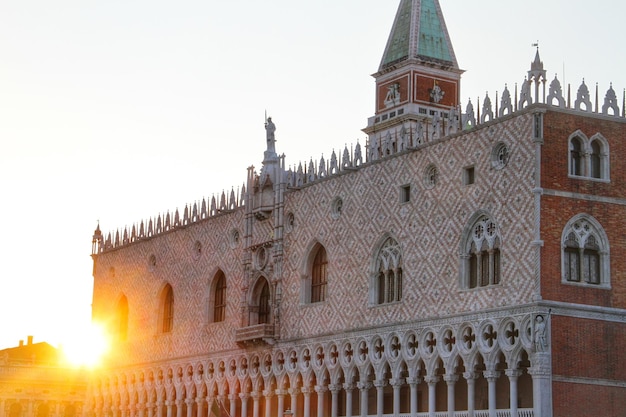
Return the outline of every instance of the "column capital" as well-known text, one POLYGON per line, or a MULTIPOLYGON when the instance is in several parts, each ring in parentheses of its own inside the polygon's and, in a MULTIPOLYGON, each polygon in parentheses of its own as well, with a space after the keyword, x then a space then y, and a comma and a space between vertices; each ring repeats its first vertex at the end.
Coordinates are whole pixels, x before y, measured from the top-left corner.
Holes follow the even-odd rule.
POLYGON ((387 386, 388 385, 388 381, 384 379, 380 380, 377 380, 373 381, 373 385, 377 388, 383 388, 387 386))
POLYGON ((429 375, 424 378, 424 379, 427 384, 432 385, 433 385, 439 382, 441 378, 439 377, 441 376, 435 376, 429 375))
POLYGON ((358 387, 353 383, 344 383, 343 385, 343 389, 347 391, 351 391, 358 387))
POLYGON ((498 379, 500 376, 501 372, 493 370, 486 370, 488 371, 483 371, 483 376, 489 381, 498 379))
POLYGON ((324 386, 316 385, 314 388, 315 392, 319 394, 322 393, 324 393, 329 391, 329 387, 328 386, 324 386))
POLYGON ((282 389, 276 389, 275 392, 276 395, 280 397, 282 396, 283 397, 289 394, 288 390, 282 389))
POLYGON ((505 375, 510 378, 516 378, 520 377, 523 373, 521 370, 517 369, 508 369, 506 370, 505 371, 505 375))
POLYGON ((360 390, 369 390, 373 385, 372 383, 367 381, 365 382, 361 382, 360 380, 357 384, 357 388, 360 390))
POLYGON ((243 392, 238 395, 241 400, 246 400, 251 397, 250 396, 249 393, 248 393, 243 392))
POLYGON ((395 388, 400 387, 405 383, 405 379, 403 378, 392 378, 390 379, 389 380, 389 384, 393 387, 395 388))
POLYGON ((328 387, 331 392, 334 393, 339 392, 342 388, 343 387, 342 384, 330 384, 328 387))
POLYGON ((297 388, 289 388, 288 391, 289 394, 292 395, 296 395, 300 393, 301 391, 297 388))
POLYGON ((416 377, 408 377, 407 379, 406 377, 406 382, 410 385, 417 385, 421 383, 422 382, 422 378, 416 377))
POLYGON ((270 398, 274 396, 275 394, 276 393, 271 390, 264 390, 263 392, 263 396, 267 397, 265 398, 270 398))
POLYGON ((250 396, 254 401, 258 401, 262 396, 262 394, 258 392, 255 391, 250 394, 250 396))
POLYGON ((459 375, 457 374, 445 374, 443 377, 444 381, 449 385, 451 385, 455 383, 459 380, 459 375))
POLYGON ((301 393, 306 396, 310 395, 313 391, 313 389, 309 386, 302 386, 300 390, 301 393))
POLYGON ((475 380, 479 378, 479 373, 474 371, 468 371, 463 373, 463 378, 469 381, 470 380, 475 380))

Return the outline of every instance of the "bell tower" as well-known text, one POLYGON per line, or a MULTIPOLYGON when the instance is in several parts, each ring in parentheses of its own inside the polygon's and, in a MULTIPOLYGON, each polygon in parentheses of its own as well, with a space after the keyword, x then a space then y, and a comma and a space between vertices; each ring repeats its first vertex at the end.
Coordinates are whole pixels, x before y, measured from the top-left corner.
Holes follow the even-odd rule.
POLYGON ((368 118, 368 125, 363 131, 369 135, 369 150, 373 159, 388 152, 395 152, 418 145, 429 138, 444 136, 453 129, 458 129, 460 84, 460 79, 463 72, 458 65, 438 0, 401 0, 378 71, 373 76, 376 80, 375 116, 368 118))

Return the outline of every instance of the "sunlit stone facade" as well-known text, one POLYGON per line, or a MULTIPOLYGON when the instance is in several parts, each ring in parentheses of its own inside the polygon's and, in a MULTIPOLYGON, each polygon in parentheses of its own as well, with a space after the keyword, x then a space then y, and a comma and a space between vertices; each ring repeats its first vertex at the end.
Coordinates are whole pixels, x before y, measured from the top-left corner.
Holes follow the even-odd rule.
POLYGON ((495 106, 487 96, 479 108, 458 106, 460 75, 438 0, 402 0, 376 79, 376 111, 364 130, 369 139, 319 161, 306 163, 289 170, 275 148, 275 122, 268 118, 265 134, 267 145, 259 172, 250 167, 244 188, 146 221, 105 237, 98 228, 94 235, 94 319, 108 324, 117 346, 105 371, 91 380, 88 413, 98 417, 204 417, 218 409, 233 416, 282 417, 287 410, 297 416, 584 416, 590 391, 604 415, 619 415, 626 405, 625 326, 626 295, 623 227, 626 209, 625 121, 612 88, 605 94, 604 105, 592 105, 584 82, 573 103, 565 99, 558 79, 548 83, 538 52, 518 92, 505 89, 495 106), (608 367, 605 359, 610 351, 615 367, 608 367))

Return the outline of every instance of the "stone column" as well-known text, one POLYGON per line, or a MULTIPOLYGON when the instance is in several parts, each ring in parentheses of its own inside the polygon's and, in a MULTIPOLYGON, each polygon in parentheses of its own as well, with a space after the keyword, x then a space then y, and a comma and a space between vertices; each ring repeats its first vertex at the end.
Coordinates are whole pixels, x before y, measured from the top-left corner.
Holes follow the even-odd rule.
POLYGON ((272 406, 271 401, 274 394, 271 390, 266 390, 262 392, 265 398, 265 416, 273 416, 271 406, 272 406))
POLYGON ((510 407, 511 417, 518 417, 518 379, 522 372, 516 369, 508 369, 504 372, 509 379, 510 391, 510 407))
POLYGON ((0 417, 5 417, 5 409, 6 405, 5 400, 3 397, 1 400, 0 398, 0 417))
POLYGON ((275 391, 278 399, 278 409, 277 416, 279 417, 283 417, 285 409, 284 406, 284 402, 285 396, 289 393, 285 390, 282 390, 278 389, 275 391))
POLYGON ((389 379, 389 382, 393 389, 393 413, 394 417, 399 417, 401 403, 400 392, 401 388, 405 381, 404 379, 400 378, 389 379))
POLYGON ((340 384, 332 384, 328 386, 331 393, 331 417, 338 417, 338 396, 341 389, 342 388, 340 384))
POLYGON ((163 412, 164 402, 160 400, 158 400, 156 404, 156 417, 163 417, 163 412))
POLYGON ((447 384, 447 399, 448 417, 454 417, 455 411, 455 385, 459 378, 459 375, 453 374, 451 375, 449 374, 444 376, 444 380, 447 384))
POLYGON ((187 414, 186 412, 187 417, 193 417, 193 407, 194 399, 190 398, 185 399, 185 401, 187 408, 187 414))
POLYGON ((353 417, 352 402, 352 394, 355 387, 355 386, 356 385, 347 383, 343 385, 344 389, 346 392, 346 417, 353 417))
POLYGON ((290 409, 292 413, 292 417, 296 417, 298 416, 297 409, 297 397, 300 392, 300 390, 296 388, 290 388, 288 391, 290 395, 290 400, 291 402, 290 409))
POLYGON ((382 417, 384 410, 384 389, 386 385, 387 387, 387 381, 385 380, 378 380, 374 381, 374 383, 375 388, 376 386, 377 400, 377 417, 382 417))
POLYGON ((253 417, 259 417, 260 402, 261 394, 257 392, 253 392, 250 396, 252 397, 253 401, 253 417))
POLYGON ((368 417, 368 390, 372 387, 372 383, 368 382, 360 382, 356 384, 360 392, 360 399, 361 417, 368 417))
POLYGON ((195 401, 196 401, 197 408, 196 413, 196 417, 205 417, 204 414, 204 406, 206 399, 203 397, 198 396, 195 401))
MULTIPOLYGON (((236 416, 237 404, 237 398, 238 400, 237 394, 232 394, 228 396, 230 404, 229 408, 229 412, 230 416, 236 416)), ((218 396, 219 400, 223 402, 224 396, 218 396)))
POLYGON ((182 408, 183 400, 181 399, 177 400, 175 400, 176 408, 176 417, 183 417, 182 412, 183 411, 182 408))
POLYGON ((308 386, 303 386, 301 390, 303 397, 304 401, 303 402, 303 416, 306 417, 310 417, 310 398, 312 391, 312 389, 308 386))
POLYGON ((475 372, 465 372, 463 375, 467 382, 467 390, 468 412, 468 417, 475 417, 475 382, 478 376, 475 372))
POLYGON ((532 376, 533 384, 533 395, 534 417, 552 417, 552 395, 551 372, 551 360, 549 352, 536 352, 532 361, 532 366, 529 370, 529 374, 532 376))
POLYGON ((410 377, 406 379, 410 387, 410 413, 411 417, 416 417, 418 412, 418 386, 422 379, 415 377, 410 377))
POLYGON ((318 385, 314 387, 317 394, 317 417, 324 417, 326 416, 324 408, 325 404, 324 397, 325 397, 325 393, 328 392, 328 387, 324 386, 320 386, 318 385))
POLYGON ((241 402, 241 416, 243 417, 247 416, 247 411, 249 394, 241 392, 239 395, 241 402))
POLYGON ((439 381, 441 377, 435 376, 425 376, 425 380, 428 385, 429 393, 429 405, 428 409, 429 417, 435 417, 436 409, 436 385, 439 381))
POLYGON ((486 379, 487 379, 488 383, 488 389, 489 417, 497 417, 496 412, 496 402, 497 396, 496 387, 496 383, 501 373, 497 371, 484 371, 483 374, 486 379))

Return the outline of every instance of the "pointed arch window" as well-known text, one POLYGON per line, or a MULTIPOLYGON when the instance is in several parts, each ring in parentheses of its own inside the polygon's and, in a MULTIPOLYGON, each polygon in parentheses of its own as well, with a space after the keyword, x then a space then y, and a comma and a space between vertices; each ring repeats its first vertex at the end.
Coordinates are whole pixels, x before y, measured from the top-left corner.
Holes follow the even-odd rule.
POLYGON ((590 176, 593 178, 602 178, 602 146, 599 140, 595 140, 591 142, 590 165, 590 176))
POLYGON ((563 232, 562 249, 562 281, 566 283, 574 283, 583 285, 610 287, 610 268, 608 240, 602 227, 593 217, 585 215, 578 215, 568 222, 563 232))
POLYGON ((583 153, 582 155, 583 147, 582 142, 580 138, 575 137, 570 140, 570 144, 569 148, 570 152, 569 161, 570 171, 570 175, 579 176, 583 176, 583 153))
POLYGON ((162 296, 162 301, 160 329, 161 333, 167 333, 171 332, 173 328, 174 314, 174 295, 173 290, 170 284, 167 284, 163 291, 162 296))
POLYGON ((124 341, 127 339, 128 327, 128 303, 127 298, 124 294, 117 303, 116 312, 115 329, 114 333, 116 336, 118 341, 124 341))
POLYGON ((226 283, 226 278, 223 272, 221 270, 216 274, 214 288, 213 318, 213 322, 221 322, 225 320, 226 306, 226 292, 227 288, 226 283))
POLYGON ((266 323, 270 323, 271 308, 270 299, 270 292, 269 285, 265 279, 259 295, 258 324, 266 323))
POLYGON ((386 304, 401 301, 402 297, 403 283, 402 258, 400 244, 394 239, 389 237, 382 244, 377 254, 375 261, 375 282, 373 283, 374 295, 373 300, 375 304, 386 304))
POLYGON ((463 245, 462 274, 461 281, 464 288, 470 289, 495 285, 499 284, 501 279, 501 260, 499 231, 495 222, 487 215, 480 215, 471 225, 471 227, 466 228, 463 245))
POLYGON ((319 246, 316 253, 311 270, 311 303, 316 303, 325 301, 327 289, 327 267, 328 263, 326 250, 323 246, 319 246))

